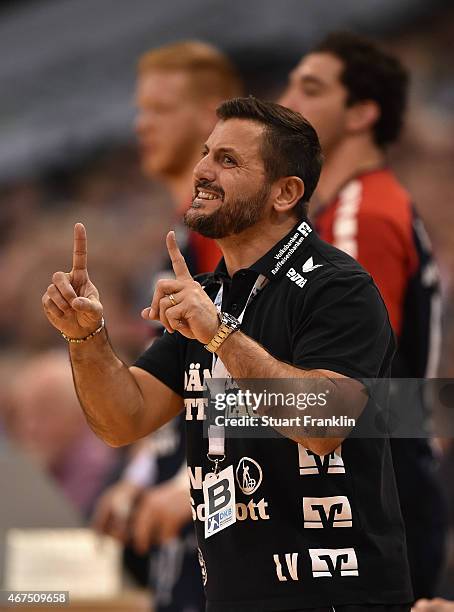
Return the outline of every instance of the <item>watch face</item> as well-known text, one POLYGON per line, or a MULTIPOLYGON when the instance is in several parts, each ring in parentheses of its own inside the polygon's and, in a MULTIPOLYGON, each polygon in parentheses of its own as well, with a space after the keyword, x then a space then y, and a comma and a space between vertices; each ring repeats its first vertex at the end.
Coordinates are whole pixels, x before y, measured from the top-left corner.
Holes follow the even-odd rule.
POLYGON ((240 322, 233 316, 228 313, 221 312, 221 319, 223 324, 234 330, 238 329, 240 326, 240 322))

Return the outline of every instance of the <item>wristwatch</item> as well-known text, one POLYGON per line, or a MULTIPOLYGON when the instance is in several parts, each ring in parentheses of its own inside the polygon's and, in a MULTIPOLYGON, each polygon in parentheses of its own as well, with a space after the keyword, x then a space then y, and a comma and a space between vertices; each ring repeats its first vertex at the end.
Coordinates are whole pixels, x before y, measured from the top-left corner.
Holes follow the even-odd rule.
POLYGON ((240 321, 228 313, 222 312, 217 314, 220 321, 220 325, 216 333, 209 343, 203 347, 212 353, 216 352, 228 336, 234 332, 239 330, 240 326, 240 321))

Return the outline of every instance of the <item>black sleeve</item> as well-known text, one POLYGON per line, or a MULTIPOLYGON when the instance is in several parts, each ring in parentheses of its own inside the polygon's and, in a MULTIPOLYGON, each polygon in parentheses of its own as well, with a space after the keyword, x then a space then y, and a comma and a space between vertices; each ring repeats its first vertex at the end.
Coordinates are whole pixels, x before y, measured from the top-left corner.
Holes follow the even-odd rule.
POLYGON ((295 322, 293 353, 293 363, 300 367, 311 369, 317 368, 331 370, 352 378, 375 378, 387 374, 394 351, 394 339, 385 305, 371 278, 365 274, 352 274, 339 273, 321 279, 311 287, 306 296, 305 312, 310 312, 299 324, 295 322))
POLYGON ((169 334, 166 330, 163 335, 155 340, 150 346, 136 361, 133 365, 148 372, 157 378, 176 393, 183 397, 184 387, 184 357, 187 341, 180 333, 176 332, 169 334))
POLYGON ((413 239, 418 258, 418 265, 417 269, 407 285, 403 311, 402 327, 398 343, 398 350, 393 365, 393 376, 403 378, 419 378, 436 376, 441 342, 441 300, 438 270, 431 251, 430 242, 421 219, 413 212, 413 239))

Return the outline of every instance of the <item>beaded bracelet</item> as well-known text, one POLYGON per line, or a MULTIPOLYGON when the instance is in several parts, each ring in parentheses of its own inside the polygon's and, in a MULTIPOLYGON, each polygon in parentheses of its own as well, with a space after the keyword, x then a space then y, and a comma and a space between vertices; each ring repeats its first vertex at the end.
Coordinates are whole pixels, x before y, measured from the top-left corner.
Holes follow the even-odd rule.
POLYGON ((105 322, 103 317, 102 316, 100 326, 90 334, 83 338, 72 338, 68 336, 61 331, 60 332, 62 336, 67 342, 72 343, 82 343, 92 338, 101 332, 102 330, 105 326, 105 322))

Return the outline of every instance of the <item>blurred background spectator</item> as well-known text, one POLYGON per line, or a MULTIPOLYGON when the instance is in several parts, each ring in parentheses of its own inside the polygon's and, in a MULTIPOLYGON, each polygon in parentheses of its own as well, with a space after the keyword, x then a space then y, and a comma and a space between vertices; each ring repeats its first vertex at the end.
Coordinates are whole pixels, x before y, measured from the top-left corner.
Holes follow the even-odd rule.
MULTIPOLYGON (((133 5, 117 0, 93 0, 89 6, 69 0, 14 0, 0 6, 0 126, 0 388, 0 431, 37 452, 39 433, 41 442, 57 437, 68 440, 65 445, 46 443, 45 464, 58 480, 69 482, 66 470, 76 469, 74 490, 86 479, 87 490, 71 498, 84 511, 91 505, 111 461, 122 453, 110 450, 99 463, 95 487, 85 468, 69 459, 70 447, 76 456, 84 444, 95 446, 96 440, 86 441, 84 424, 76 419, 75 399, 65 387, 63 360, 49 349, 64 346, 61 337, 45 322, 39 301, 55 269, 70 269, 73 222, 84 221, 90 241, 90 272, 101 293, 111 338, 122 359, 131 363, 152 333, 139 314, 151 295, 152 276, 161 268, 165 232, 174 222, 174 200, 162 184, 142 177, 133 131, 135 76, 138 56, 152 47, 193 37, 217 45, 232 58, 244 77, 248 92, 275 99, 284 88, 289 71, 319 38, 332 29, 345 28, 377 38, 383 46, 398 55, 412 74, 410 107, 403 137, 391 153, 392 164, 402 184, 410 190, 428 230, 441 273, 444 307, 443 345, 439 376, 454 376, 453 272, 454 268, 454 208, 450 202, 454 188, 452 161, 454 157, 454 65, 448 61, 454 34, 454 9, 449 1, 392 0, 344 0, 334 5, 328 0, 248 0, 243 3, 171 0, 163 4, 137 0, 133 5), (28 380, 15 377, 18 367, 28 380)), ((454 525, 453 454, 447 444, 443 470, 454 525)), ((454 598, 454 580, 446 578, 438 593, 454 598)), ((448 561, 453 572, 454 559, 448 561)))
POLYGON ((10 393, 10 404, 4 416, 6 434, 27 454, 55 479, 68 498, 81 513, 87 516, 91 510, 95 500, 104 487, 114 468, 118 458, 116 451, 99 440, 87 425, 79 404, 74 388, 68 357, 64 351, 51 350, 37 354, 33 357, 23 361, 14 373, 10 393))

